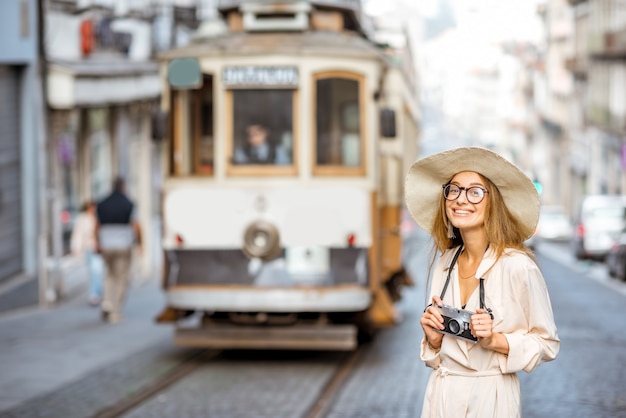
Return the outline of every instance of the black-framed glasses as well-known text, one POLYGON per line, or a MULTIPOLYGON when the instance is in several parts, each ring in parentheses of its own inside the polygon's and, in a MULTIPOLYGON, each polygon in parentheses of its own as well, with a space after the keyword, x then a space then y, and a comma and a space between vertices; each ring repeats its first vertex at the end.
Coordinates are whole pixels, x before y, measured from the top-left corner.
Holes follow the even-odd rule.
POLYGON ((464 187, 449 183, 442 185, 444 198, 449 201, 453 201, 458 199, 464 189, 466 191, 466 197, 467 201, 473 204, 477 204, 481 202, 484 198, 486 193, 489 193, 488 190, 478 186, 464 187))

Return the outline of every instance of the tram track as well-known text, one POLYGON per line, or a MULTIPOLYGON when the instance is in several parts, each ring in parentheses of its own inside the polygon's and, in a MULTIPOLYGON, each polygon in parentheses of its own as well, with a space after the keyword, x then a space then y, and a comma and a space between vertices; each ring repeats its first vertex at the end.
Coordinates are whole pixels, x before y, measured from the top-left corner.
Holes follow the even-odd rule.
POLYGON ((365 350, 365 345, 359 345, 356 350, 349 353, 339 366, 334 374, 325 386, 320 395, 311 407, 302 418, 324 418, 327 414, 329 410, 340 391, 351 374, 362 355, 365 350))
MULTIPOLYGON (((222 350, 201 349, 195 352, 163 376, 155 380, 145 387, 116 403, 93 414, 90 418, 117 418, 125 415, 187 377, 198 370, 199 366, 217 358, 222 354, 222 350)), ((308 409, 301 418, 322 418, 326 416, 336 398, 355 368, 366 347, 362 345, 355 350, 346 354, 338 363, 334 372, 322 388, 319 395, 308 409)))
POLYGON ((183 361, 164 376, 154 381, 148 386, 117 403, 94 414, 91 418, 117 418, 132 410, 144 402, 150 399, 160 392, 166 389, 196 371, 200 361, 206 361, 216 357, 222 352, 214 350, 204 349, 195 353, 183 361))

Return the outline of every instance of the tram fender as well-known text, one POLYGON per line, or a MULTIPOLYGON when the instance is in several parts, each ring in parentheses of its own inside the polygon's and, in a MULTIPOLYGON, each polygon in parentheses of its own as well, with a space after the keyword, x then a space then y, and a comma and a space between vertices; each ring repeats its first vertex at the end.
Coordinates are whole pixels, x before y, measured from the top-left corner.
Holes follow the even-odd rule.
POLYGON ((374 293, 373 302, 368 311, 369 318, 373 325, 377 327, 382 327, 395 325, 400 322, 400 315, 394 306, 393 301, 386 288, 380 286, 374 293))
POLYGON ((192 314, 193 311, 182 310, 174 308, 167 306, 155 317, 155 322, 160 323, 172 323, 177 321, 192 314))

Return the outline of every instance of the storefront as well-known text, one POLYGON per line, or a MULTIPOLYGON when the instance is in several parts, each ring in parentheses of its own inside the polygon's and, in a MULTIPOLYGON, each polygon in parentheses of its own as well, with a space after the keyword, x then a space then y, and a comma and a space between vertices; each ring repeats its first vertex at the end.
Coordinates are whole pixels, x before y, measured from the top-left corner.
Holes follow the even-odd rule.
MULTIPOLYGON (((156 64, 149 62, 133 62, 126 60, 108 62, 76 63, 50 63, 48 77, 49 81, 48 98, 51 109, 49 116, 51 131, 51 140, 55 145, 56 152, 49 155, 55 191, 51 207, 58 208, 58 213, 52 215, 52 221, 57 223, 57 230, 61 237, 57 242, 57 251, 51 252, 63 256, 69 254, 69 241, 74 221, 83 203, 89 200, 100 200, 110 192, 113 178, 119 175, 126 179, 128 196, 136 203, 140 222, 146 227, 144 243, 150 243, 150 227, 154 213, 153 150, 151 123, 152 112, 158 102, 161 87, 157 75, 156 64)), ((149 268, 147 259, 145 269, 149 268)))
POLYGON ((0 104, 0 283, 5 280, 21 272, 23 265, 23 255, 22 246, 23 240, 21 190, 22 186, 20 157, 19 92, 19 70, 12 66, 0 65, 0 90, 2 97, 0 104))

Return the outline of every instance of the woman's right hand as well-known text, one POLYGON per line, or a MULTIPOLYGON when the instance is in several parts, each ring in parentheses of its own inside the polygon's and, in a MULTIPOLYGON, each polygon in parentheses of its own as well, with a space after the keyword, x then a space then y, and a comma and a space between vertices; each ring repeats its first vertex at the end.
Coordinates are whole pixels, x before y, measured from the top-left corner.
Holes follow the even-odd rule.
POLYGON ((432 303, 424 312, 420 319, 420 323, 424 331, 425 336, 430 346, 435 349, 439 349, 444 335, 434 330, 437 329, 444 330, 443 318, 437 306, 438 305, 442 305, 442 300, 437 296, 433 296, 432 303))

